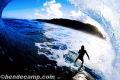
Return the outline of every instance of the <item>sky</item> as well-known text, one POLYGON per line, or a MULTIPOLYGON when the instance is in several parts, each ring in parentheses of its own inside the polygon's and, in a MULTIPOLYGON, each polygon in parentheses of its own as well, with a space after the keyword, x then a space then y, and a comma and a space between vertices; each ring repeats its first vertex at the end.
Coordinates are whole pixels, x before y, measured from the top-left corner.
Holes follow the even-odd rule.
POLYGON ((11 0, 13 1, 9 3, 4 10, 2 16, 4 18, 13 18, 28 19, 44 19, 59 18, 67 18, 71 19, 74 14, 74 16, 77 15, 78 11, 79 11, 78 8, 77 8, 68 1, 66 0, 11 0))
POLYGON ((67 0, 12 0, 5 8, 3 11, 2 16, 2 18, 10 18, 25 19, 47 19, 60 18, 64 18, 68 19, 77 20, 85 23, 89 23, 96 26, 100 26, 97 22, 92 19, 84 14, 76 7, 67 0))

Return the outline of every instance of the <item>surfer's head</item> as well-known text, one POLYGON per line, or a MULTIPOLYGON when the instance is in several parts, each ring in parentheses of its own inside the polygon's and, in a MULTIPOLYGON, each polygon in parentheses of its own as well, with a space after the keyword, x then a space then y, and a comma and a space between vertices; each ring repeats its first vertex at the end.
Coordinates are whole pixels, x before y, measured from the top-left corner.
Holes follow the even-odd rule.
POLYGON ((84 46, 82 44, 81 49, 84 50, 84 46))

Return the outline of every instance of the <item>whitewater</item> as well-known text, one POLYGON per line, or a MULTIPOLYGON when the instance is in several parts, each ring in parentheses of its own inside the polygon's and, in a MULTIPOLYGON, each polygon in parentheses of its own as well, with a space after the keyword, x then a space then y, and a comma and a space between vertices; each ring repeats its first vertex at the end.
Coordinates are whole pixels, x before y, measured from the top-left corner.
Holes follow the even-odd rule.
POLYGON ((115 79, 118 80, 119 80, 119 78, 120 72, 119 74, 120 68, 119 70, 120 64, 119 65, 120 59, 120 31, 119 33, 120 27, 119 28, 120 22, 119 24, 120 20, 120 1, 118 0, 96 0, 98 1, 92 0, 83 0, 85 1, 81 0, 68 0, 77 7, 78 7, 80 11, 89 16, 96 21, 101 25, 102 25, 104 30, 106 31, 110 38, 111 43, 115 51, 115 55, 114 59, 112 63, 112 67, 114 68, 113 72, 110 73, 112 74, 105 74, 109 76, 110 77, 106 79, 111 80, 115 79))
MULTIPOLYGON (((49 24, 45 23, 47 24, 43 24, 47 27, 44 27, 45 32, 44 35, 45 35, 49 38, 55 38, 53 39, 57 40, 52 43, 48 42, 40 43, 36 43, 36 46, 38 46, 40 50, 41 49, 45 47, 43 46, 52 45, 58 45, 63 44, 67 45, 67 49, 65 50, 61 50, 51 49, 49 46, 45 48, 51 51, 50 52, 54 54, 55 55, 47 55, 38 51, 39 56, 40 55, 42 54, 49 58, 50 60, 54 60, 57 61, 57 65, 60 66, 66 66, 71 68, 75 68, 76 69, 80 67, 76 66, 75 65, 71 60, 67 57, 69 51, 73 51, 77 53, 78 51, 81 47, 81 45, 84 45, 90 57, 90 62, 87 57, 87 56, 84 57, 85 61, 84 67, 85 66, 89 68, 93 70, 91 71, 94 72, 96 74, 101 76, 103 80, 106 79, 110 80, 110 76, 107 75, 112 75, 112 73, 115 69, 113 67, 112 63, 114 59, 115 55, 113 48, 109 40, 110 39, 106 40, 99 38, 95 36, 91 36, 90 34, 86 34, 86 33, 74 30, 60 26, 56 25, 49 24)), ((104 36, 108 37, 105 33, 104 36)))
MULTIPOLYGON (((39 45, 43 45, 45 46, 49 44, 50 45, 57 44, 55 45, 66 44, 68 48, 69 49, 62 51, 64 50, 60 50, 50 49, 50 47, 46 47, 53 53, 56 52, 55 55, 46 55, 49 59, 57 61, 57 65, 61 66, 65 65, 68 67, 75 67, 73 63, 72 63, 63 56, 67 54, 69 50, 76 51, 76 52, 80 49, 81 45, 85 45, 85 48, 88 52, 90 56, 90 61, 87 60, 87 57, 85 57, 85 66, 89 67, 90 68, 97 74, 101 75, 103 79, 107 80, 111 80, 116 79, 114 80, 119 80, 120 71, 119 66, 120 68, 120 34, 119 30, 120 30, 119 24, 120 20, 120 12, 119 7, 120 2, 117 0, 96 0, 98 1, 93 0, 89 1, 90 0, 68 0, 70 3, 77 7, 78 7, 79 10, 88 16, 93 19, 101 25, 102 25, 101 29, 105 29, 102 31, 106 31, 102 33, 106 36, 106 40, 100 39, 85 33, 79 31, 73 30, 59 26, 50 24, 45 24, 46 27, 43 29, 47 31, 43 34, 50 38, 53 38, 57 40, 53 43, 48 43, 50 42, 44 43, 36 43, 34 44, 40 48, 40 49, 44 47, 39 45), (106 32, 107 34, 104 33, 106 32), (79 34, 81 35, 78 35, 79 34)), ((2 22, 1 17, 2 12, 5 7, 11 0, 1 0, 0 3, 1 7, 0 8, 0 29, 4 29, 5 27, 4 23, 2 22)), ((38 51, 38 54, 44 54, 42 53, 38 51)))

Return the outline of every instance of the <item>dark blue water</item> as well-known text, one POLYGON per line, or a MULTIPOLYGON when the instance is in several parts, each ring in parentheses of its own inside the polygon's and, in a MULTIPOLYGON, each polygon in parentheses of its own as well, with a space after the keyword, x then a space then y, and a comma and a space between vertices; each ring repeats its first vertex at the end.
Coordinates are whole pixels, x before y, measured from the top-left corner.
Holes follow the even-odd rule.
POLYGON ((56 64, 55 63, 57 62, 53 61, 52 61, 47 58, 43 55, 44 56, 38 56, 37 51, 38 53, 38 47, 35 46, 35 42, 41 42, 39 43, 48 42, 46 41, 51 42, 55 40, 51 38, 47 38, 44 34, 44 32, 43 27, 44 27, 42 22, 38 22, 26 20, 10 19, 3 19, 3 21, 6 25, 6 27, 3 34, 1 36, 1 44, 0 42, 1 47, 5 54, 7 56, 14 61, 17 65, 26 68, 24 67, 31 69, 40 63, 43 65, 49 64, 50 62, 51 66, 53 63, 55 67, 56 64))

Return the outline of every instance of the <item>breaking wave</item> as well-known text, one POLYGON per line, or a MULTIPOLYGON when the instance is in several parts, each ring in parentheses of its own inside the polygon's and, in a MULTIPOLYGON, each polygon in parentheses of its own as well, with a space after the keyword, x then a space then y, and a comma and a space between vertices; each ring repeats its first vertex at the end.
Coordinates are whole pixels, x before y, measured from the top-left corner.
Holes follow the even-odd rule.
POLYGON ((96 0, 98 1, 92 0, 67 0, 71 2, 71 4, 74 4, 74 6, 78 7, 81 12, 82 12, 96 21, 101 25, 102 25, 104 30, 106 31, 110 38, 111 42, 112 45, 115 51, 115 55, 112 65, 114 67, 115 71, 111 73, 114 73, 112 74, 110 75, 108 79, 108 80, 117 79, 115 78, 119 79, 119 77, 120 73, 118 72, 120 69, 119 70, 120 64, 119 65, 120 59, 120 31, 119 33, 120 27, 119 28, 120 22, 119 24, 120 20, 120 1, 116 0, 96 0), (116 73, 116 75, 112 75, 115 73, 116 73))
MULTIPOLYGON (((103 60, 102 62, 104 62, 104 60, 105 58, 105 61, 108 61, 109 62, 103 63, 100 64, 104 64, 103 65, 99 65, 102 67, 100 67, 102 72, 104 73, 105 79, 109 80, 113 80, 114 79, 119 80, 119 78, 120 72, 117 71, 120 71, 119 66, 120 68, 120 62, 119 64, 120 60, 120 31, 119 33, 120 27, 119 28, 120 22, 119 24, 120 20, 120 9, 119 11, 120 5, 119 6, 120 2, 120 1, 116 0, 96 0, 98 1, 92 0, 67 0, 72 4, 74 4, 74 6, 78 7, 79 10, 96 21, 101 25, 102 25, 103 29, 106 31, 109 36, 110 40, 111 43, 113 48, 114 48, 115 54, 114 52, 109 50, 110 49, 111 49, 111 45, 110 48, 108 46, 105 46, 103 49, 106 47, 106 48, 108 51, 107 50, 107 54, 104 54, 105 56, 103 60), (107 64, 110 64, 108 69, 106 68, 108 67, 104 67, 104 65, 106 66, 107 66, 107 64), (113 56, 113 52, 114 54, 116 56, 113 56), (110 59, 111 60, 113 61, 109 61, 108 60, 110 59), (107 56, 110 55, 109 57, 107 56), (112 59, 109 58, 114 58, 112 59)), ((0 30, 4 28, 5 26, 2 21, 1 19, 2 11, 7 4, 8 3, 12 0, 0 0, 0 30)), ((88 41, 87 45, 89 45, 88 48, 91 52, 92 51, 90 47, 92 43, 89 43, 88 41)), ((66 42, 64 41, 68 39, 66 39, 62 40, 60 36, 59 38, 58 41, 63 41, 62 43, 66 42)), ((72 48, 70 47, 69 46, 72 46, 73 42, 72 44, 69 44, 68 49, 71 48, 69 49, 74 49, 75 47, 72 48)), ((46 31, 45 35, 50 37, 52 36, 49 36, 50 32, 48 34, 46 31)), ((57 32, 51 32, 51 34, 55 34, 57 32)), ((57 38, 59 37, 57 36, 53 36, 51 37, 57 38)), ((101 40, 97 40, 98 41, 97 45, 101 40)), ((76 49, 80 48, 79 47, 78 45, 76 49)), ((71 37, 75 38, 71 35, 70 37, 71 37)), ((98 58, 100 58, 104 57, 102 56, 100 57, 98 58)), ((90 66, 86 64, 87 66, 92 67, 90 66)), ((66 36, 64 35, 60 34, 63 36, 66 36)), ((69 37, 68 35, 65 37, 69 37)), ((61 63, 57 62, 60 64, 63 64, 61 63)), ((84 35, 88 36, 85 34, 84 34, 84 35)), ((93 41, 92 41, 93 43, 95 42, 93 41)), ((73 32, 75 35, 74 31, 73 32)), ((99 60, 96 62, 97 63, 99 60)), ((69 43, 69 41, 67 42, 69 43)), ((106 45, 108 44, 104 44, 106 45)), ((102 48, 101 46, 100 48, 102 48)), ((97 67, 96 65, 95 67, 97 67)), ((98 48, 99 50, 99 47, 98 48)))

